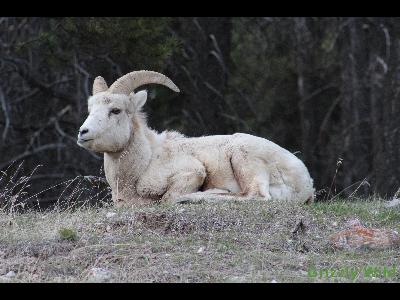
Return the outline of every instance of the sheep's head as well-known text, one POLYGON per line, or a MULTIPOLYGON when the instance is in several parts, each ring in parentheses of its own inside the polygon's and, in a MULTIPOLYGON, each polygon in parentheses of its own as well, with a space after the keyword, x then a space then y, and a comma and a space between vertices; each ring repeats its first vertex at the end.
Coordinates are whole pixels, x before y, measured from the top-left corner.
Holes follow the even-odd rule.
POLYGON ((89 115, 83 124, 80 128, 77 141, 78 145, 92 151, 101 152, 117 152, 123 150, 134 133, 133 123, 132 121, 135 115, 140 113, 142 107, 145 103, 147 99, 147 91, 134 92, 135 89, 143 85, 154 83, 163 85, 168 87, 176 92, 179 92, 178 87, 167 77, 159 73, 150 71, 134 71, 121 77, 108 88, 105 80, 101 77, 96 78, 93 85, 93 95, 88 100, 88 107, 89 115))

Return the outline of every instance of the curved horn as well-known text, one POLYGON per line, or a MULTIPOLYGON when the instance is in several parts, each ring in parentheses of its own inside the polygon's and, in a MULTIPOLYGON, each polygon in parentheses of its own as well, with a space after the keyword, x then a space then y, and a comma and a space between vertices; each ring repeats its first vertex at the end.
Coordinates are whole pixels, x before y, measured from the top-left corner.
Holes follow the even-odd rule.
POLYGON ((140 70, 142 71, 134 71, 127 74, 123 76, 117 80, 110 86, 109 91, 111 93, 129 94, 137 88, 143 85, 148 84, 153 84, 151 83, 163 85, 171 89, 176 92, 180 92, 179 88, 167 77, 160 73, 152 71, 140 70))
POLYGON ((93 89, 92 94, 94 95, 100 92, 103 92, 107 90, 108 88, 107 84, 103 77, 99 76, 95 78, 93 85, 93 89))

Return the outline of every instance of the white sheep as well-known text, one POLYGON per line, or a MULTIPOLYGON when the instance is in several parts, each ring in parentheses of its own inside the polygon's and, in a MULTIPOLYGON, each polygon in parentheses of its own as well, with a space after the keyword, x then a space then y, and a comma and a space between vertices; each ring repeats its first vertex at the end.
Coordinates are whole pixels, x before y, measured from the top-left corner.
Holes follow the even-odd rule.
POLYGON ((146 84, 154 83, 163 85, 177 92, 178 88, 170 79, 159 73, 151 71, 135 71, 123 76, 108 88, 102 76, 95 79, 93 87, 93 94, 88 101, 89 114, 79 131, 77 144, 81 147, 104 154, 104 168, 107 181, 111 185, 113 202, 121 203, 147 203, 159 200, 164 201, 176 200, 183 196, 198 195, 198 191, 225 195, 233 195, 244 198, 282 199, 305 202, 314 200, 313 180, 303 162, 287 150, 266 139, 242 133, 191 138, 174 131, 166 131, 158 133, 148 127, 142 108, 147 99, 147 91, 133 92, 137 88, 146 84))

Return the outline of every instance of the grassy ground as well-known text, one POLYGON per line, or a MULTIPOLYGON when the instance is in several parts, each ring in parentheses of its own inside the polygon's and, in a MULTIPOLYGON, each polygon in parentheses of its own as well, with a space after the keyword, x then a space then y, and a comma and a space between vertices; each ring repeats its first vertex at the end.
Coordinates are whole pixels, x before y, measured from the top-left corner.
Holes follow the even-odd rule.
POLYGON ((0 276, 14 271, 15 276, 0 277, 1 282, 80 282, 95 281, 118 282, 348 282, 400 282, 399 250, 359 251, 333 251, 327 243, 329 235, 344 228, 344 224, 349 218, 358 217, 367 227, 390 228, 400 231, 400 208, 385 208, 382 201, 368 201, 358 202, 340 201, 302 206, 285 202, 268 201, 235 201, 216 203, 157 205, 146 207, 116 208, 112 206, 99 209, 91 208, 45 212, 30 212, 13 216, 0 211, 0 276), (98 268, 103 277, 94 274, 93 268, 98 268), (297 226, 301 220, 304 226, 297 226))

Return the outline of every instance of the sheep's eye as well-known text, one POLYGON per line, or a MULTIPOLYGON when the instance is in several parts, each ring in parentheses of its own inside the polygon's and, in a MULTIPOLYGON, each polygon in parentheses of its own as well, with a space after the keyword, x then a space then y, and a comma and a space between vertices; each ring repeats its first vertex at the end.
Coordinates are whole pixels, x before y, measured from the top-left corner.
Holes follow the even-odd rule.
POLYGON ((122 111, 120 109, 116 108, 112 109, 110 112, 113 114, 117 115, 122 111))

